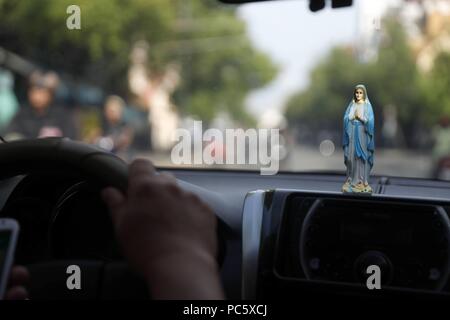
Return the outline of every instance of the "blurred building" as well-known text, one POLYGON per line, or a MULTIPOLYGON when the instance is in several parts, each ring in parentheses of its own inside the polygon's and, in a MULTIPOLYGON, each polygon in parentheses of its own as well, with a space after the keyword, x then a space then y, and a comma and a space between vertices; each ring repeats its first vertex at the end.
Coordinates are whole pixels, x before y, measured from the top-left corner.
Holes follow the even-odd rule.
POLYGON ((178 84, 180 79, 179 71, 176 65, 168 66, 162 74, 151 74, 147 62, 150 46, 145 41, 140 41, 135 44, 132 50, 130 57, 130 65, 128 73, 128 78, 130 90, 138 98, 138 102, 147 113, 151 132, 151 146, 154 151, 169 151, 174 144, 173 135, 178 126, 180 119, 176 107, 171 101, 171 96, 178 84))
POLYGON ((399 0, 359 0, 355 2, 356 10, 356 17, 357 21, 356 26, 356 41, 355 46, 359 60, 365 62, 371 61, 377 57, 379 43, 381 36, 381 19, 389 9, 396 7, 402 2, 399 0))
POLYGON ((419 69, 426 72, 431 69, 436 56, 443 51, 450 51, 450 1, 446 0, 361 0, 356 2, 357 10, 357 20, 356 41, 357 55, 361 61, 368 61, 376 59, 381 36, 381 21, 384 15, 390 11, 395 10, 403 25, 408 37, 418 65, 419 69))
POLYGON ((402 19, 408 33, 413 51, 415 55, 418 66, 420 70, 425 72, 430 70, 437 55, 441 52, 450 52, 450 2, 445 0, 408 0, 406 3, 402 12, 402 19))

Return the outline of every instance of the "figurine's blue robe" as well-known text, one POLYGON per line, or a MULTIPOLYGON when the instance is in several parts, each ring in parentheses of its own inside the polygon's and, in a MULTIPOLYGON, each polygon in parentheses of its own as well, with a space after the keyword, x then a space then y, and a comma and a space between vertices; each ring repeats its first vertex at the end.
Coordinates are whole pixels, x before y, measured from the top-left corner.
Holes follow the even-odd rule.
POLYGON ((374 116, 372 107, 369 100, 367 99, 364 106, 364 117, 367 121, 364 123, 358 120, 350 120, 349 116, 353 101, 348 106, 344 116, 344 132, 343 137, 344 161, 347 168, 347 178, 351 179, 351 183, 356 185, 359 181, 364 183, 368 182, 369 174, 373 166, 374 156, 373 156, 375 147, 374 142, 374 116))

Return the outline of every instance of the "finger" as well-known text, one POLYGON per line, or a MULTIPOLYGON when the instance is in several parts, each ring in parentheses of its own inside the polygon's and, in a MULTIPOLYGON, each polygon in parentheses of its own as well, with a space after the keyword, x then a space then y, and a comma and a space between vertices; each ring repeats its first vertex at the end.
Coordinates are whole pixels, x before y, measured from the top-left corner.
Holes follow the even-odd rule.
POLYGON ((28 270, 28 269, 23 266, 14 266, 11 271, 9 281, 9 286, 12 287, 20 285, 22 285, 28 282, 30 278, 30 274, 28 270))
POLYGON ((136 159, 130 164, 129 171, 129 180, 132 181, 137 178, 148 175, 154 175, 156 171, 151 161, 144 159, 136 159))
POLYGON ((159 177, 164 180, 166 180, 172 182, 176 184, 178 184, 178 182, 176 178, 172 173, 167 172, 163 172, 159 174, 159 177))
POLYGON ((154 196, 161 197, 165 197, 169 196, 180 197, 184 195, 184 191, 179 185, 177 180, 172 174, 168 173, 162 173, 155 175, 151 182, 152 188, 149 187, 149 192, 146 196, 151 196, 150 192, 154 196))
POLYGON ((22 286, 15 286, 7 291, 5 297, 6 300, 24 300, 28 299, 28 291, 22 286))
POLYGON ((156 176, 156 171, 153 165, 150 161, 143 159, 137 159, 131 164, 129 170, 129 174, 128 193, 130 197, 138 197, 143 193, 145 194, 150 193, 153 185, 154 180, 156 176))
POLYGON ((101 193, 102 197, 104 201, 109 207, 114 208, 121 206, 125 200, 125 197, 122 192, 115 188, 111 187, 106 187, 108 188, 103 189, 101 193))
POLYGON ((116 226, 119 222, 121 218, 121 214, 122 210, 120 210, 124 204, 126 199, 122 192, 115 188, 111 187, 106 187, 108 188, 103 189, 101 193, 104 202, 105 202, 109 209, 113 221, 116 226))

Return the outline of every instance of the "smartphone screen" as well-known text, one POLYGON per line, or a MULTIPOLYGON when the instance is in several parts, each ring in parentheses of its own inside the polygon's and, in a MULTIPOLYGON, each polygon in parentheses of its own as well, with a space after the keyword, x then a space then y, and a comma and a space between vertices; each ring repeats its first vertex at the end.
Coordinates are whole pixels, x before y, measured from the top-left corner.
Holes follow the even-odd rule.
POLYGON ((10 230, 0 230, 0 275, 3 275, 6 262, 6 259, 12 235, 12 231, 10 230))
POLYGON ((8 250, 10 250, 13 233, 13 230, 0 230, 0 299, 3 299, 3 297, 9 276, 10 270, 6 270, 11 267, 11 263, 8 258, 8 250))

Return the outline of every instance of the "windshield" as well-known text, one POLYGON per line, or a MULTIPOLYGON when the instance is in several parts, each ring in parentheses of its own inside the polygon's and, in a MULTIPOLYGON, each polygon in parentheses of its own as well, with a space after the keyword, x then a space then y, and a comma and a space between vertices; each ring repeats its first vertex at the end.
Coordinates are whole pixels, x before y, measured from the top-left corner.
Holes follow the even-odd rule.
POLYGON ((0 0, 0 133, 5 140, 58 136, 68 137, 94 145, 114 153, 128 161, 136 157, 147 157, 160 166, 261 170, 261 174, 272 174, 282 171, 346 171, 345 112, 351 112, 351 121, 360 121, 365 127, 359 134, 370 136, 374 145, 364 143, 362 147, 374 153, 372 173, 380 175, 450 179, 450 2, 437 0, 409 1, 356 0, 351 7, 310 12, 307 1, 273 1, 240 5, 227 5, 211 0, 80 0, 76 1, 54 0, 0 0), (351 109, 358 95, 373 109, 373 128, 368 129, 365 109, 351 109))

